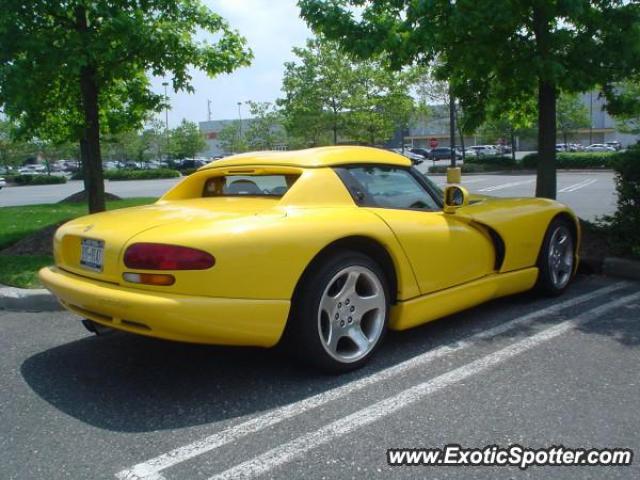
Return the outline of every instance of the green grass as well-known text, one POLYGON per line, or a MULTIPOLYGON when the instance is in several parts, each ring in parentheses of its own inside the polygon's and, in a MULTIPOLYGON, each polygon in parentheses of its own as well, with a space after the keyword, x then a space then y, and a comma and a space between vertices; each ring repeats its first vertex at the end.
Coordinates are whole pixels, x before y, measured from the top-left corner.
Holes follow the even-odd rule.
POLYGON ((51 256, 31 255, 4 255, 0 254, 0 284, 23 288, 37 288, 41 287, 37 274, 38 270, 42 267, 53 264, 53 259, 51 256))
MULTIPOLYGON (((86 203, 68 203, 66 204, 46 204, 10 207, 0 207, 0 250, 9 246, 22 238, 47 226, 88 214, 86 203)), ((107 210, 147 204, 154 202, 155 198, 141 197, 107 202, 107 210)))

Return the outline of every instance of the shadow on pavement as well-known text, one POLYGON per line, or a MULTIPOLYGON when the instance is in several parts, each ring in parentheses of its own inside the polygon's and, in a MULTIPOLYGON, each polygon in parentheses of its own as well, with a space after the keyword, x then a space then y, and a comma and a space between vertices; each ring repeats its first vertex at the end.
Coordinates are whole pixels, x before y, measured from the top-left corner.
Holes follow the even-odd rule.
MULTIPOLYGON (((383 346, 371 363, 361 370, 340 376, 326 375, 293 361, 273 350, 249 348, 229 348, 183 344, 118 333, 103 337, 87 337, 33 355, 22 364, 21 373, 28 385, 43 399, 66 414, 101 429, 124 432, 142 432, 190 427, 257 413, 291 403, 365 376, 437 347, 551 304, 554 300, 542 300, 529 293, 495 301, 453 316, 404 332, 390 332, 383 346)), ((629 341, 637 343, 637 336, 628 336, 629 341)), ((527 329, 519 331, 518 335, 527 335, 527 329)))

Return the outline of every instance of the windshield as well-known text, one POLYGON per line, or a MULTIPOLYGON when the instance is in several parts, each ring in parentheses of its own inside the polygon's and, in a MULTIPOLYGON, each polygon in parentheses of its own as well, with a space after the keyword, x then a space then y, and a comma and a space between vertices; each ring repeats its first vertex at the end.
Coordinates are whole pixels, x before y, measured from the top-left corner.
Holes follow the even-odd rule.
POLYGON ((203 191, 203 197, 242 196, 259 196, 280 197, 284 195, 295 182, 299 175, 274 174, 276 175, 232 175, 216 176, 208 179, 205 183, 203 191))

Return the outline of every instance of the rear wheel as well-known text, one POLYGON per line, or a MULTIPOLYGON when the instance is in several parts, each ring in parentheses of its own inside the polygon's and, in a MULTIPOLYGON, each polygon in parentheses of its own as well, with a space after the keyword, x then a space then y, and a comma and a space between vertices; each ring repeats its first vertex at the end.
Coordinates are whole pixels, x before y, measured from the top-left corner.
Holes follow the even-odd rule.
POLYGON ((381 342, 387 329, 389 309, 389 295, 385 276, 379 265, 368 257, 358 252, 344 251, 334 255, 311 271, 304 280, 293 304, 286 335, 290 348, 299 358, 325 370, 333 372, 343 372, 358 368, 368 361, 381 342))
POLYGON ((539 290, 548 295, 559 295, 566 289, 574 274, 576 241, 573 230, 567 220, 559 218, 552 221, 546 233, 542 249, 540 253, 538 261, 539 275, 537 286, 539 290))

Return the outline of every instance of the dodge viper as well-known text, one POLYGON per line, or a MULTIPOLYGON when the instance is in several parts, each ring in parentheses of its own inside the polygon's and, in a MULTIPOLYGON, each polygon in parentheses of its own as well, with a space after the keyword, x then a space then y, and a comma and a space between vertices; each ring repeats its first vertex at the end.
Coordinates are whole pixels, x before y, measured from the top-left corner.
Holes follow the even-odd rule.
POLYGON ((449 185, 444 192, 411 165, 411 160, 392 152, 368 147, 326 147, 297 151, 247 153, 215 161, 183 179, 154 204, 89 215, 68 222, 57 230, 54 240, 55 265, 40 270, 40 280, 69 309, 90 324, 164 339, 211 344, 271 347, 281 343, 303 359, 327 370, 346 371, 363 365, 380 345, 387 329, 404 330, 502 296, 535 288, 551 296, 563 293, 577 269, 580 232, 576 216, 568 207, 547 198, 497 198, 470 195, 462 185, 449 185))

